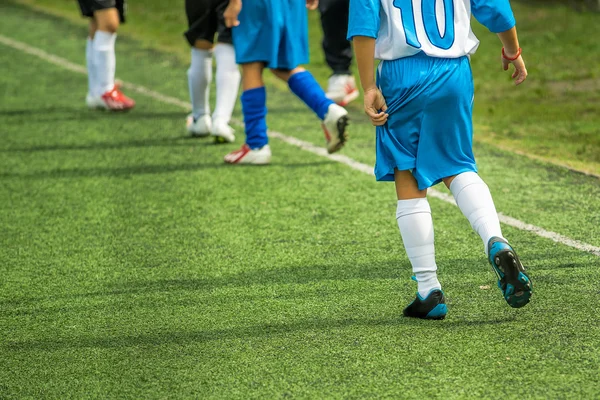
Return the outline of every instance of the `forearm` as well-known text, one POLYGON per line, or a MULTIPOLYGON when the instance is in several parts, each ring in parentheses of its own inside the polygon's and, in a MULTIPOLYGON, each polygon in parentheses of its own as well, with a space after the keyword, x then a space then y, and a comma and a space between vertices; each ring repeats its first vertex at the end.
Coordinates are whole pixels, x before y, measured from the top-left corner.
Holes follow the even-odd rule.
POLYGON ((374 67, 375 63, 374 59, 375 45, 375 39, 370 37, 362 36, 354 36, 353 42, 356 58, 361 84, 363 91, 376 87, 374 75, 374 67))
POLYGON ((507 55, 514 55, 518 53, 519 43, 516 28, 514 27, 506 31, 497 34, 502 43, 504 48, 507 55))

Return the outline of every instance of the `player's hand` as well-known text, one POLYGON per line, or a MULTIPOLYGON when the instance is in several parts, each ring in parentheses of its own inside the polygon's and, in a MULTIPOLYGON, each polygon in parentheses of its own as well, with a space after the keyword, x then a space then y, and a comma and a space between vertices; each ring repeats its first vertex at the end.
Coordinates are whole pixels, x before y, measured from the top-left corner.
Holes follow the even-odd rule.
POLYGON ((242 4, 241 0, 230 0, 228 5, 223 14, 224 18, 225 24, 228 28, 239 26, 240 23, 238 19, 239 14, 242 8, 242 4))
POLYGON ((528 73, 521 55, 516 60, 512 61, 507 59, 502 55, 502 62, 503 70, 507 71, 511 63, 515 69, 512 75, 513 80, 514 78, 515 85, 518 85, 525 81, 528 73))
POLYGON ((319 0, 306 0, 306 5, 307 9, 312 10, 313 10, 317 9, 319 2, 319 0))
POLYGON ((389 115, 386 113, 387 107, 384 97, 378 87, 372 87, 364 90, 364 106, 365 112, 369 117, 371 119, 371 123, 375 126, 379 126, 384 125, 387 121, 389 115))

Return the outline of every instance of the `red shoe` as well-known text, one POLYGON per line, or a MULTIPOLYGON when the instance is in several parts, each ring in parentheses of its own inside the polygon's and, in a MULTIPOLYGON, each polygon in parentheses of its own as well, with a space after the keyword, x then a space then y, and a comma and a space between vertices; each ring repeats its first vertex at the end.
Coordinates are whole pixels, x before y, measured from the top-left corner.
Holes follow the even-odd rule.
POLYGON ((126 111, 132 109, 135 105, 135 101, 132 99, 124 95, 120 90, 120 86, 115 85, 112 90, 108 91, 101 96, 103 107, 109 110, 114 111, 126 111))

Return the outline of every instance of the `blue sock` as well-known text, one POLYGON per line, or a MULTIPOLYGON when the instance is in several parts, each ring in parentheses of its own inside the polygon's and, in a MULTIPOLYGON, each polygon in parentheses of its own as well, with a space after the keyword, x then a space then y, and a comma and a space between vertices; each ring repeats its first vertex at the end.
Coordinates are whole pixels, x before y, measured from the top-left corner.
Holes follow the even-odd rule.
POLYGON ((268 142, 266 119, 267 110, 266 105, 266 91, 264 86, 258 88, 250 89, 243 92, 241 96, 241 101, 244 118, 246 138, 246 144, 252 149, 260 148, 267 144, 268 142))
POLYGON ((314 111, 321 120, 324 120, 330 105, 334 103, 334 102, 326 97, 323 90, 308 70, 293 74, 289 79, 288 83, 290 90, 296 95, 314 111))

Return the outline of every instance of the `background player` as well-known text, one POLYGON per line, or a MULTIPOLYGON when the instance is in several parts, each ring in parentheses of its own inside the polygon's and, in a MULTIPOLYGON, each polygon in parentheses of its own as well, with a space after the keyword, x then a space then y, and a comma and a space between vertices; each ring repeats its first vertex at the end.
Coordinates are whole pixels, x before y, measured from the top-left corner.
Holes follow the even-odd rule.
POLYGON ((266 119, 266 92, 262 76, 265 67, 269 68, 279 78, 287 82, 290 90, 309 106, 323 122, 328 152, 332 153, 341 149, 345 142, 348 120, 347 111, 327 98, 311 73, 298 66, 308 62, 308 40, 306 7, 313 9, 317 8, 318 0, 244 0, 243 7, 241 0, 231 0, 224 14, 227 26, 234 26, 232 30, 237 62, 242 65, 243 93, 241 98, 246 134, 246 142, 242 148, 225 156, 225 162, 235 164, 269 164, 271 159, 271 152, 268 142, 266 119))
POLYGON ((120 23, 125 21, 125 0, 78 0, 83 15, 90 18, 89 31, 86 48, 86 62, 88 73, 88 93, 86 97, 86 102, 89 108, 101 108, 116 111, 124 111, 135 107, 135 102, 123 94, 115 83, 115 76, 116 64, 115 49, 116 33, 120 23))
POLYGON ((498 285, 510 307, 522 307, 528 303, 532 292, 531 282, 514 250, 503 237, 495 207, 488 187, 478 175, 472 149, 472 120, 473 84, 468 55, 475 52, 479 44, 470 27, 471 10, 476 19, 498 35, 502 43, 502 64, 505 71, 511 63, 516 68, 513 77, 518 86, 527 76, 515 28, 515 20, 508 0, 445 0, 436 2, 423 0, 351 0, 350 19, 348 37, 353 38, 360 76, 365 95, 364 102, 366 112, 377 127, 375 176, 377 180, 395 180, 398 201, 396 216, 405 248, 418 284, 417 298, 403 311, 405 316, 429 319, 443 319, 447 311, 444 296, 436 274, 433 226, 430 207, 426 198, 427 188, 442 181, 449 187, 460 209, 482 240, 489 261, 498 277, 498 285), (374 58, 382 60, 378 67, 377 86, 373 78, 374 58))
POLYGON ((346 36, 348 27, 349 5, 349 0, 319 0, 319 8, 321 24, 323 32, 322 46, 327 64, 332 69, 332 74, 328 81, 328 88, 326 96, 338 104, 344 106, 358 97, 359 93, 355 80, 350 69, 353 56, 351 42, 347 40, 346 36))
POLYGON ((189 27, 185 35, 191 47, 191 65, 187 72, 192 111, 187 121, 188 132, 195 136, 205 136, 212 134, 217 142, 231 142, 235 140, 234 131, 229 124, 237 98, 241 76, 235 60, 235 53, 232 45, 231 30, 224 25, 223 12, 228 3, 227 0, 186 0, 185 4, 189 27), (212 118, 210 114, 209 95, 212 76, 212 57, 213 53, 216 60, 216 87, 217 91, 215 108, 212 118), (214 37, 218 32, 217 45, 213 47, 214 37))

